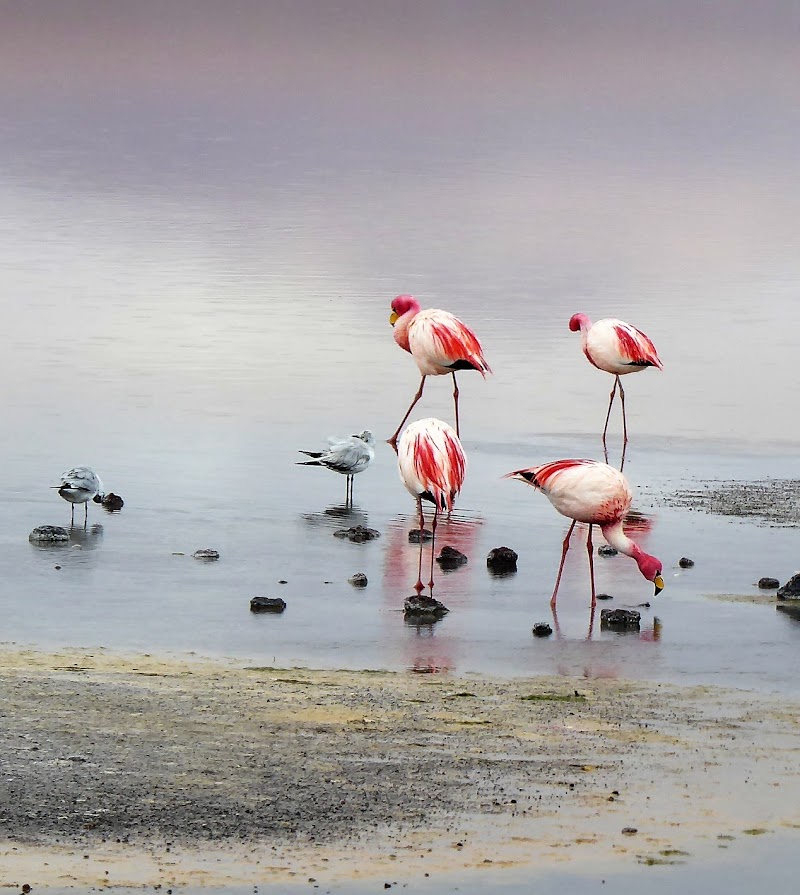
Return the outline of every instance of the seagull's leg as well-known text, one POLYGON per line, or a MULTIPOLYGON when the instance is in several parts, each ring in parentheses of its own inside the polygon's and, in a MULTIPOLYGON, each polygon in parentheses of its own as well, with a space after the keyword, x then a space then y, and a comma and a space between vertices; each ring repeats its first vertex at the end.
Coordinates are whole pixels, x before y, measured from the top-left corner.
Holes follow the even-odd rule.
POLYGON ((84 529, 88 528, 87 527, 88 521, 88 502, 87 500, 84 504, 85 510, 85 514, 84 529))
POLYGON ((426 377, 424 374, 421 378, 420 386, 411 404, 397 429, 388 441, 389 444, 396 448, 397 438, 403 426, 410 415, 414 407, 421 397, 423 392, 426 377))
POLYGON ((424 530, 424 514, 423 514, 421 498, 417 497, 417 505, 419 517, 419 528, 420 532, 419 545, 418 580, 414 588, 419 596, 424 588, 421 579, 421 569, 422 559, 423 539, 422 534, 424 530))
POLYGON ((596 605, 596 598, 594 572, 593 561, 593 555, 592 532, 593 525, 590 522, 587 539, 587 547, 589 563, 591 586, 591 605, 593 612, 596 605))
POLYGON ((455 409, 455 422, 456 434, 460 439, 459 415, 458 404, 459 392, 455 372, 452 373, 454 388, 453 394, 455 409))
POLYGON ((602 440, 604 448, 605 457, 605 461, 608 462, 608 457, 606 445, 606 438, 610 415, 617 387, 620 382, 618 374, 615 378, 613 387, 610 396, 609 404, 606 418, 603 433, 602 440))
POLYGON ((563 570, 566 555, 569 548, 570 539, 576 523, 577 521, 573 520, 564 539, 562 547, 562 556, 553 593, 550 602, 551 609, 555 610, 556 606, 557 594, 563 570))
POLYGON ((435 537, 438 518, 439 508, 437 503, 435 508, 432 523, 431 557, 430 568, 430 580, 429 585, 430 595, 432 598, 434 583, 434 566, 435 544, 435 537))
POLYGON ((71 527, 74 527, 74 503, 72 503, 71 506, 71 527))

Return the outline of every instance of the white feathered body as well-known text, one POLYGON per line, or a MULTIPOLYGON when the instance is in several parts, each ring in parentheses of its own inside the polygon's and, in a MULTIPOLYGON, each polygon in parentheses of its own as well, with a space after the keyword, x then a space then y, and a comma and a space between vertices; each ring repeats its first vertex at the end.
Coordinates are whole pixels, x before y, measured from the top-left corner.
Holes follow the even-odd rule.
POLYGON ((85 503, 97 496, 102 496, 102 483, 98 475, 89 466, 77 466, 62 474, 58 492, 60 496, 69 502, 75 504, 85 503))

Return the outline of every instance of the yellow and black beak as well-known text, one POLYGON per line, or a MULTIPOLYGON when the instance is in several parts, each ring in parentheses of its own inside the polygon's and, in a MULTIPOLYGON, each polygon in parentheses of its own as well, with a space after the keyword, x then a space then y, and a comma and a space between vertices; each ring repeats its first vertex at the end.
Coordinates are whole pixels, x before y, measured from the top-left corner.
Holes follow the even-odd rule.
POLYGON ((399 315, 393 310, 390 315, 389 321, 392 326, 394 326, 396 322, 399 318, 399 315))
POLYGON ((655 588, 654 596, 657 596, 664 588, 664 582, 662 577, 659 573, 653 581, 655 588))

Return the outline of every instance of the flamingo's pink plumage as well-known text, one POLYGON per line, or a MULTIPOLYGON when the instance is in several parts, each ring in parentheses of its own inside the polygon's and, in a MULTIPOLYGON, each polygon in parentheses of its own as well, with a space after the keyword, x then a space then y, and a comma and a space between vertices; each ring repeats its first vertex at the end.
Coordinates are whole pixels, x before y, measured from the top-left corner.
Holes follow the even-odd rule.
POLYGON ((460 370, 471 369, 476 370, 484 376, 491 371, 477 336, 469 327, 451 313, 438 309, 422 310, 416 299, 409 295, 399 295, 391 303, 392 312, 390 321, 394 327, 394 338, 397 344, 414 357, 421 374, 420 387, 405 416, 389 442, 395 444, 401 429, 422 394, 426 377, 430 375, 453 375, 456 433, 459 434, 458 389, 455 373, 460 370))
MULTIPOLYGON (((423 499, 435 504, 432 528, 434 539, 431 546, 431 588, 433 584, 433 558, 436 526, 439 513, 452 510, 454 501, 463 486, 467 465, 467 459, 457 434, 449 425, 435 418, 426 418, 410 424, 403 433, 398 444, 398 466, 401 480, 417 502, 421 532, 424 528, 423 499)), ((420 538, 420 557, 417 590, 422 591, 421 575, 422 538, 420 538)))
POLYGON ((606 540, 620 552, 633 558, 645 578, 654 583, 656 595, 663 587, 662 564, 657 558, 646 553, 623 532, 623 520, 631 505, 632 492, 626 479, 620 471, 604 463, 586 459, 563 459, 540 466, 517 470, 506 475, 523 481, 544 493, 559 513, 573 520, 562 545, 562 557, 550 605, 555 608, 558 589, 571 535, 576 522, 589 523, 589 530, 587 542, 591 581, 592 607, 596 604, 591 533, 593 525, 599 525, 606 540))

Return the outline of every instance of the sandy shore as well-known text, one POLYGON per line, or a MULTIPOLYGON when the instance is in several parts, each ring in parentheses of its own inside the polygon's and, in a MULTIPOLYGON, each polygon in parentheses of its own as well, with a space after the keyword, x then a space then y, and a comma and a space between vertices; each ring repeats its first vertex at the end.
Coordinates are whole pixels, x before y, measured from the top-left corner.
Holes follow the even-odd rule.
POLYGON ((0 862, 4 886, 245 885, 292 879, 408 878, 457 870, 592 861, 597 867, 688 860, 760 831, 800 830, 800 703, 743 692, 602 680, 547 678, 508 681, 483 678, 243 667, 232 663, 110 655, 101 651, 48 654, 5 648, 0 654, 0 862))

